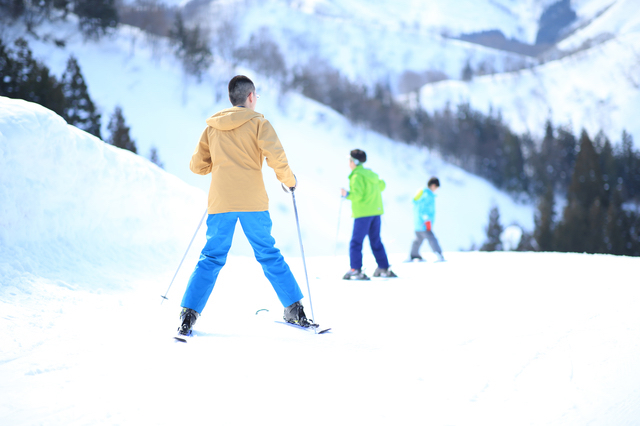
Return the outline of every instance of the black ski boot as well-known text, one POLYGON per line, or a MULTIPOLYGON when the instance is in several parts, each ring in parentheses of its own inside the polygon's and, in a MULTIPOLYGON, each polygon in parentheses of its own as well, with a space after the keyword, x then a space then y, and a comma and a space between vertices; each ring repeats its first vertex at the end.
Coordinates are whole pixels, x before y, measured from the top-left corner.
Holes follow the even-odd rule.
POLYGON ((370 278, 359 269, 350 269, 343 277, 344 280, 370 280, 370 278))
POLYGON ((373 277, 392 278, 397 278, 397 275, 392 271, 389 268, 385 269, 380 268, 376 268, 374 272, 373 277))
POLYGON ((184 336, 190 336, 192 332, 192 328, 196 321, 199 315, 199 313, 192 309, 188 308, 183 308, 180 314, 180 318, 182 321, 181 325, 177 330, 179 335, 184 336))
POLYGON ((303 309, 303 305, 298 301, 289 306, 284 309, 284 315, 283 317, 286 322, 298 325, 306 328, 315 325, 307 319, 303 309))

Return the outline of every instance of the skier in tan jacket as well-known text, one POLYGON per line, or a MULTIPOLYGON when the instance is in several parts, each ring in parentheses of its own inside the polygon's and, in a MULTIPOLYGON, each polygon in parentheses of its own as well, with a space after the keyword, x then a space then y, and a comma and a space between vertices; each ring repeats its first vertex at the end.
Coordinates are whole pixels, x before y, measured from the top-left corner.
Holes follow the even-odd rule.
POLYGON ((221 269, 224 265, 231 245, 235 227, 238 220, 253 249, 257 260, 261 263, 265 275, 272 285, 285 309, 284 317, 286 321, 307 327, 311 324, 307 319, 300 301, 303 296, 295 279, 271 235, 272 224, 268 210, 268 198, 263 180, 262 169, 263 159, 275 171, 277 179, 293 191, 298 183, 290 168, 283 148, 270 122, 255 110, 258 98, 253 82, 248 77, 239 75, 229 81, 229 98, 233 107, 221 111, 206 120, 207 128, 203 131, 190 163, 190 170, 197 174, 204 175, 211 173, 212 177, 208 199, 207 242, 188 284, 182 300, 181 325, 178 331, 179 335, 188 336, 197 318, 205 306, 221 269))

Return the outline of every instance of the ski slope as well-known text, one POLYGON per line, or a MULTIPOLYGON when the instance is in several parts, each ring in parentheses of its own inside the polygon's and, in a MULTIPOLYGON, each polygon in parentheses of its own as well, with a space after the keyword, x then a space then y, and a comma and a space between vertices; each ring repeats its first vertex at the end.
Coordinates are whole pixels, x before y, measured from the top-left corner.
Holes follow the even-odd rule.
MULTIPOLYGON (((429 262, 406 264, 404 251, 392 251, 389 258, 400 279, 350 283, 340 279, 347 266, 347 255, 307 257, 308 270, 316 322, 333 327, 332 333, 316 336, 273 323, 283 310, 257 262, 249 256, 231 255, 189 344, 175 343, 171 337, 178 324, 179 302, 205 239, 200 232, 164 303, 160 303, 200 217, 206 195, 134 154, 111 147, 63 122, 61 118, 39 106, 22 101, 0 98, 0 405, 0 425, 122 425, 194 423, 235 425, 298 422, 309 424, 556 425, 634 425, 640 421, 640 346, 637 273, 640 259, 614 256, 546 253, 486 253, 445 251, 446 263, 436 263, 426 247, 422 251, 429 262)), ((300 256, 286 257, 305 294, 306 312, 310 314, 309 299, 300 256)), ((376 264, 367 250, 364 265, 370 273, 376 264)), ((309 197, 308 187, 300 186, 297 198, 309 197)), ((296 239, 294 227, 287 227, 290 240, 296 239)), ((306 248, 316 243, 312 238, 304 238, 306 248)), ((274 214, 274 221, 284 221, 284 214, 274 214)), ((303 230, 315 226, 303 221, 303 230)))

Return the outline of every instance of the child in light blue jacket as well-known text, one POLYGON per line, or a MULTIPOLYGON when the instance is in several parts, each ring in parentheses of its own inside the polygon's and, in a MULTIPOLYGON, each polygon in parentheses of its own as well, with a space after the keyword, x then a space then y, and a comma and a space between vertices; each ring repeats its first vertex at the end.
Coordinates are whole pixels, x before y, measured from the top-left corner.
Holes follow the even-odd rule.
POLYGON ((432 177, 427 184, 427 188, 421 189, 416 195, 413 200, 414 226, 416 238, 412 244, 410 256, 410 260, 422 261, 423 259, 419 252, 422 242, 427 239, 433 252, 437 255, 439 261, 444 261, 441 248, 432 230, 435 218, 435 193, 440 185, 438 178, 432 177))

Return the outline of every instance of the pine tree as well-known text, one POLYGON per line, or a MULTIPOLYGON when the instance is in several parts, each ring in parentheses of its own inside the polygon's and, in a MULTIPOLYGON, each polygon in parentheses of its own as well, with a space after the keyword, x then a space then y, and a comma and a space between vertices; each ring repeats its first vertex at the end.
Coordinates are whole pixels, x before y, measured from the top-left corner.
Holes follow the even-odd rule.
POLYGON ((604 251, 604 212, 606 207, 603 203, 605 196, 604 187, 599 158, 587 133, 583 130, 580 140, 580 151, 577 156, 574 171, 567 195, 567 205, 564 210, 562 221, 556 228, 555 238, 559 251, 598 253, 604 251))
POLYGON ((522 235, 521 239, 515 251, 519 251, 532 252, 538 250, 533 233, 524 231, 522 235))
POLYGON ((555 227, 553 238, 557 251, 566 252, 584 252, 584 237, 588 231, 588 227, 586 219, 586 213, 574 198, 566 205, 563 211, 562 219, 555 227))
POLYGON ((504 164, 502 168, 502 175, 505 182, 504 188, 509 191, 516 192, 525 191, 529 189, 529 181, 524 171, 525 165, 524 156, 522 150, 522 140, 510 131, 507 130, 504 137, 503 148, 503 156, 504 164))
POLYGON ((160 160, 156 146, 152 146, 150 150, 149 158, 151 162, 155 164, 159 167, 163 169, 164 169, 164 165, 160 160))
POLYGON ((625 223, 624 227, 629 231, 625 235, 626 238, 625 251, 623 254, 630 256, 640 256, 640 215, 636 212, 626 211, 624 217, 625 223))
POLYGON ((68 123, 88 132, 100 138, 100 121, 101 115, 96 112, 96 108, 88 93, 86 85, 78 63, 75 57, 70 56, 67 63, 67 67, 62 77, 63 90, 65 97, 65 110, 63 116, 68 123))
POLYGON ((498 207, 494 206, 490 211, 489 218, 489 223, 486 229, 485 228, 487 239, 483 245, 481 246, 480 251, 502 251, 502 243, 500 238, 502 233, 504 229, 500 222, 500 216, 498 207))
POLYGON ((9 18, 15 19, 21 17, 25 13, 26 9, 25 0, 2 0, 0 3, 0 11, 4 11, 9 18))
POLYGON ((599 158, 587 133, 583 129, 580 140, 580 151, 577 156, 574 171, 569 189, 569 196, 574 197, 579 204, 584 210, 588 210, 597 199, 603 199, 604 193, 604 187, 599 158))
POLYGON ((470 61, 467 60, 464 67, 463 68, 461 74, 461 78, 463 81, 468 82, 472 80, 473 78, 474 72, 471 66, 470 61))
MULTIPOLYGON (((261 73, 267 77, 282 80, 286 74, 286 61, 277 44, 273 39, 267 27, 263 27, 253 34, 252 34, 246 46, 240 47, 234 52, 234 56, 238 59, 248 64, 254 69, 259 69, 261 73)), ((327 87, 327 90, 340 90, 341 97, 346 97, 349 93, 341 82, 327 87)), ((346 112, 342 109, 342 113, 346 112)))
POLYGON ((584 248, 583 250, 589 253, 607 253, 605 238, 606 217, 605 217, 606 209, 600 199, 596 199, 590 207, 588 213, 587 220, 588 226, 588 231, 585 235, 584 248))
POLYGON ((619 175, 622 179, 626 194, 628 198, 634 198, 640 196, 640 155, 636 153, 633 147, 633 139, 631 135, 624 130, 622 136, 619 158, 619 175))
POLYGON ((570 185, 572 177, 572 172, 575 166, 577 156, 576 151, 577 145, 576 138, 570 130, 560 128, 557 132, 557 152, 553 155, 557 158, 555 165, 557 172, 556 176, 557 176, 558 181, 555 186, 559 186, 564 192, 569 185, 570 185))
POLYGON ((109 138, 107 142, 111 145, 137 153, 137 149, 135 143, 131 138, 129 133, 130 129, 125 123, 121 108, 117 105, 110 119, 107 129, 109 130, 110 134, 109 138))
POLYGON ((622 194, 621 187, 612 191, 612 194, 608 209, 606 213, 605 222, 605 232, 604 243, 606 248, 606 252, 612 254, 621 255, 625 254, 626 243, 627 241, 626 235, 629 234, 629 230, 625 229, 626 221, 624 220, 622 206, 622 194))
POLYGON ((79 18, 79 26, 85 37, 92 38, 99 38, 107 33, 112 29, 116 28, 119 22, 119 17, 115 4, 115 0, 75 0, 74 5, 74 12, 79 18))
POLYGON ((552 186, 549 186, 544 196, 540 201, 537 213, 534 220, 535 224, 534 237, 539 251, 553 251, 555 247, 554 246, 553 234, 554 228, 554 211, 555 207, 554 192, 552 186))
POLYGON ((0 74, 3 76, 0 79, 0 96, 4 96, 14 98, 14 94, 17 90, 18 81, 18 66, 13 57, 12 51, 9 47, 5 45, 0 37, 0 74))
POLYGON ((539 151, 535 153, 531 160, 535 178, 534 192, 541 196, 545 194, 550 186, 556 186, 557 182, 557 156, 553 155, 556 149, 556 141, 554 133, 554 129, 552 123, 548 120, 545 125, 545 135, 540 145, 539 151))
POLYGON ((197 25, 191 30, 187 28, 181 14, 177 12, 173 27, 169 32, 169 37, 174 47, 174 54, 181 60, 184 71, 188 74, 196 76, 200 80, 203 74, 213 62, 213 56, 208 45, 208 41, 202 33, 199 25, 197 25))
POLYGON ((600 165, 602 172, 603 182, 605 194, 605 204, 608 205, 611 201, 613 192, 617 184, 617 172, 615 156, 613 148, 608 138, 602 133, 596 139, 596 147, 599 148, 600 165))
POLYGON ((20 38, 15 41, 16 50, 14 51, 4 46, 0 46, 0 65, 2 70, 0 88, 0 95, 37 103, 61 115, 64 113, 64 96, 61 85, 47 67, 35 60, 27 42, 20 38))

